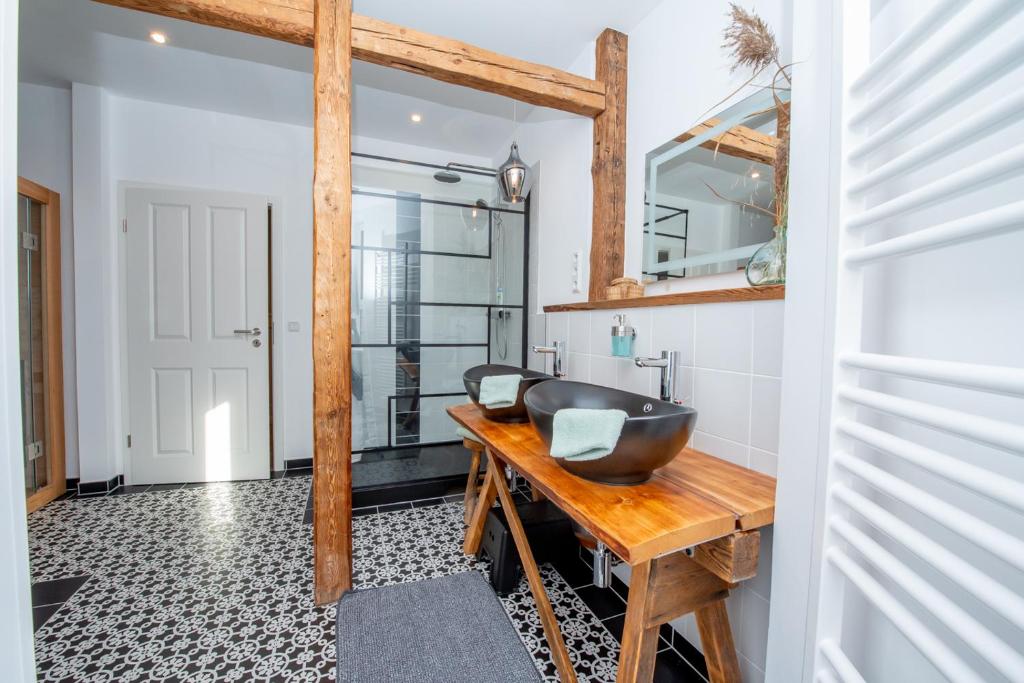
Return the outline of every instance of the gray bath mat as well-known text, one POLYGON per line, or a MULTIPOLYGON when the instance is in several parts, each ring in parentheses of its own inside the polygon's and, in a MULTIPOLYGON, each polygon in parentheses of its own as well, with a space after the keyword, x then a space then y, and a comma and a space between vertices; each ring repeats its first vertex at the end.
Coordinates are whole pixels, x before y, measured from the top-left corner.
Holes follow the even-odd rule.
POLYGON ((337 680, 342 683, 527 683, 541 680, 530 655, 516 633, 492 588, 480 572, 469 571, 438 578, 346 593, 339 601, 337 628, 337 680))

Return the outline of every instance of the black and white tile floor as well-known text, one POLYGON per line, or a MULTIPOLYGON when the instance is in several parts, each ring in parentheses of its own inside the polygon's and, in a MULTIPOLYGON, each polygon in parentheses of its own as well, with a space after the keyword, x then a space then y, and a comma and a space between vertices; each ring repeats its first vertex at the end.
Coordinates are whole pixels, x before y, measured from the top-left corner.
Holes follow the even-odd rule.
MULTIPOLYGON (((49 603, 36 632, 36 657, 40 681, 124 682, 141 681, 317 681, 334 679, 334 607, 317 608, 311 600, 311 527, 304 523, 309 487, 307 476, 276 479, 57 501, 29 516, 32 575, 40 596, 60 594, 60 601, 49 603)), ((461 553, 462 500, 430 499, 389 511, 364 512, 354 518, 354 568, 357 587, 381 586, 486 567, 461 553)), ((543 568, 544 579, 581 681, 614 681, 624 603, 618 594, 589 586, 589 573, 583 564, 543 568)), ((534 604, 524 581, 519 590, 501 601, 545 677, 557 681, 534 604)), ((701 681, 699 660, 693 668, 673 649, 670 635, 659 655, 655 681, 701 681)))

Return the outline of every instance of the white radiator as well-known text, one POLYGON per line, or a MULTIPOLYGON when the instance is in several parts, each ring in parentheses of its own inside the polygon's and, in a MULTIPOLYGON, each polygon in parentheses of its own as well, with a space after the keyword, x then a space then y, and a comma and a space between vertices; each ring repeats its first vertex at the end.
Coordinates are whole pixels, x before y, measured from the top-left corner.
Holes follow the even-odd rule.
MULTIPOLYGON (((826 423, 824 475, 819 478, 818 539, 807 633, 813 650, 804 681, 1024 681, 1024 3, 1020 0, 843 0, 830 26, 841 66, 834 74, 833 110, 839 155, 833 210, 837 215, 829 317, 834 323, 822 408, 826 423)), ((809 124, 794 117, 794 128, 809 124)))

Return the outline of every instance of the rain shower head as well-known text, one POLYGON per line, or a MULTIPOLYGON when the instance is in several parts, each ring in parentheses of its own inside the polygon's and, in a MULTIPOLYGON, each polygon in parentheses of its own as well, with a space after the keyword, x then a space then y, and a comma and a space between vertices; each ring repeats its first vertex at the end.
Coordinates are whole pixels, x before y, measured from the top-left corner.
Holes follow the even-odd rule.
POLYGON ((455 172, 445 169, 437 172, 433 175, 434 179, 439 182, 451 184, 457 183, 461 181, 461 176, 455 172))
POLYGON ((495 175, 496 169, 457 162, 449 162, 444 169, 439 171, 434 174, 434 179, 440 182, 452 184, 457 183, 461 181, 461 176, 451 169, 462 169, 474 174, 481 172, 488 175, 495 175))

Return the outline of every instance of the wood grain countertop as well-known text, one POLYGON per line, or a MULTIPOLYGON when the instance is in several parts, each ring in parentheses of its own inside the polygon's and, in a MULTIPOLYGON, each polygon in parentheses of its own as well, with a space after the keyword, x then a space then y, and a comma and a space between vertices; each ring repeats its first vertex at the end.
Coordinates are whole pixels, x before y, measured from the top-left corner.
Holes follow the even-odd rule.
POLYGON ((755 529, 772 523, 774 518, 775 479, 692 449, 685 449, 667 466, 658 470, 648 482, 631 486, 616 486, 588 481, 565 471, 548 453, 548 449, 530 424, 509 424, 493 422, 483 417, 475 405, 466 404, 448 408, 448 413, 460 424, 478 436, 484 444, 623 560, 631 565, 727 535, 735 531, 755 529))

